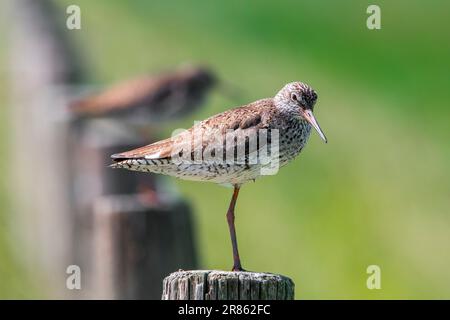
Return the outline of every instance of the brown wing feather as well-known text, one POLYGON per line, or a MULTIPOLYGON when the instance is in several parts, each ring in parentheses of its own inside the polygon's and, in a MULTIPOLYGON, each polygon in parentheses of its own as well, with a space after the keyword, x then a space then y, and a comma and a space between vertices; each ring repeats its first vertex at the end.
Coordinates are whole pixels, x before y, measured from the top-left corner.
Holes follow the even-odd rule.
POLYGON ((239 128, 246 129, 263 125, 269 120, 267 111, 274 108, 273 99, 268 98, 266 99, 259 100, 243 106, 228 110, 211 117, 199 123, 198 125, 214 129, 218 129, 224 131, 231 129, 235 130, 239 128))
POLYGON ((135 159, 144 158, 155 159, 170 158, 176 145, 178 151, 184 143, 190 143, 190 150, 194 150, 194 141, 193 136, 201 135, 202 141, 202 150, 213 144, 217 143, 217 135, 220 135, 221 139, 225 139, 225 133, 229 130, 240 130, 237 135, 245 135, 248 130, 252 130, 266 128, 270 120, 270 114, 269 110, 274 107, 272 99, 263 99, 244 106, 223 112, 198 123, 191 128, 171 138, 167 139, 136 149, 122 153, 112 155, 112 159, 118 162, 129 159, 135 159))
POLYGON ((143 158, 147 156, 154 156, 154 159, 165 158, 170 157, 172 149, 174 142, 172 138, 170 138, 152 144, 135 149, 121 153, 112 155, 111 157, 114 161, 118 162, 129 159, 136 159, 143 158))

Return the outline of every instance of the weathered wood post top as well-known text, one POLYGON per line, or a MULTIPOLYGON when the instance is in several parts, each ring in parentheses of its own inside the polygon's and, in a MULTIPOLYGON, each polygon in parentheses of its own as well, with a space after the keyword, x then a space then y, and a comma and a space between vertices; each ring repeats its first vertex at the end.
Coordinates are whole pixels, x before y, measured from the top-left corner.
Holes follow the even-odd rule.
POLYGON ((294 300, 294 282, 289 278, 281 275, 268 273, 246 272, 219 271, 215 270, 204 270, 180 271, 171 274, 164 279, 163 286, 162 300, 294 300))

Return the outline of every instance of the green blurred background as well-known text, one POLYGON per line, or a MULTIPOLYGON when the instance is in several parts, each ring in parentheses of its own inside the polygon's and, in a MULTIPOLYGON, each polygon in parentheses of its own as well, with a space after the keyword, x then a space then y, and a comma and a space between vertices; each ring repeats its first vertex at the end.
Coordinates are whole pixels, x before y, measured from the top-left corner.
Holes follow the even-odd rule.
MULTIPOLYGON (((274 95, 285 83, 296 80, 307 82, 317 90, 319 97, 315 114, 330 141, 325 145, 314 133, 307 147, 298 159, 277 174, 243 186, 237 208, 237 230, 243 264, 246 269, 279 273, 289 276, 296 282, 296 299, 333 299, 450 298, 450 151, 449 147, 450 55, 450 2, 444 1, 222 1, 59 0, 62 15, 69 4, 78 4, 82 11, 82 30, 72 32, 88 63, 91 77, 98 84, 109 83, 184 62, 199 62, 211 66, 226 80, 240 87, 245 94, 244 102, 274 95), (368 30, 366 9, 370 3, 381 6, 382 30, 368 30), (382 274, 382 290, 368 290, 366 268, 374 264, 380 266, 382 274)), ((212 185, 176 180, 181 192, 194 206, 202 268, 228 270, 231 266, 231 251, 225 215, 231 193, 230 189, 212 185)), ((11 165, 9 158, 8 111, 3 104, 0 109, 0 170, 0 298, 47 297, 20 263, 8 228, 11 200, 7 175, 11 165)), ((192 122, 234 106, 227 99, 215 94, 204 109, 165 130, 167 136, 174 128, 191 126, 192 122)), ((5 46, 0 42, 0 57, 5 71, 5 46)), ((5 97, 7 88, 2 84, 0 94, 5 97)))

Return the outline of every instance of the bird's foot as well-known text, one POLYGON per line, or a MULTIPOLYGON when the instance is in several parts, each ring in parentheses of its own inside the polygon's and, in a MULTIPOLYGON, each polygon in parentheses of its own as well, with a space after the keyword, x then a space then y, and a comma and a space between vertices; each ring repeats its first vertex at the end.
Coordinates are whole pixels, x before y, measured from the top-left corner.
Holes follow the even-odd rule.
POLYGON ((244 272, 247 271, 240 266, 236 267, 238 266, 233 266, 232 270, 230 271, 237 272, 244 272))

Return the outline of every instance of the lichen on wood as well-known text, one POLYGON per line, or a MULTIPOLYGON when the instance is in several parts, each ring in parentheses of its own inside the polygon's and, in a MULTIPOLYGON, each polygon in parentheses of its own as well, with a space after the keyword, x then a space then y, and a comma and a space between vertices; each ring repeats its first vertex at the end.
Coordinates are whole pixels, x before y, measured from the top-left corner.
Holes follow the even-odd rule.
POLYGON ((269 273, 247 272, 232 272, 212 270, 204 270, 184 271, 180 270, 171 274, 164 279, 163 286, 162 300, 294 300, 294 284, 292 280, 286 276, 269 273))

